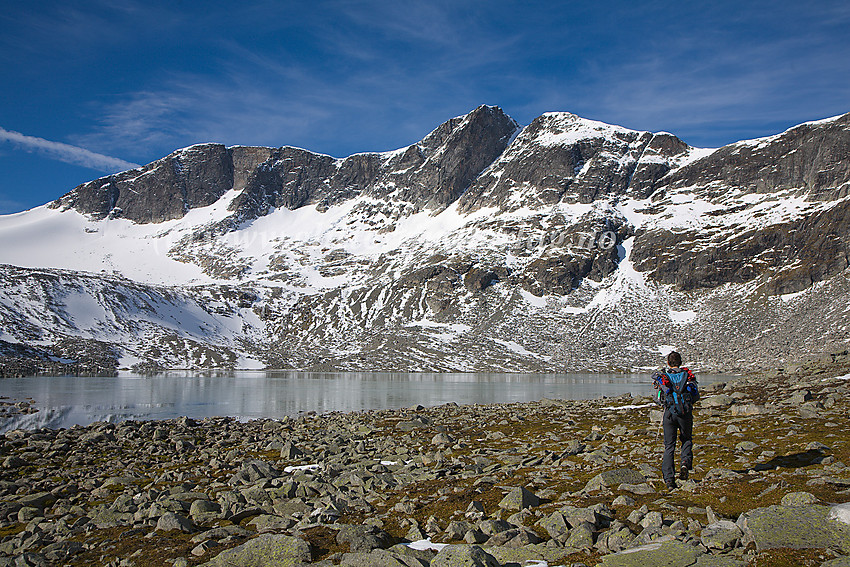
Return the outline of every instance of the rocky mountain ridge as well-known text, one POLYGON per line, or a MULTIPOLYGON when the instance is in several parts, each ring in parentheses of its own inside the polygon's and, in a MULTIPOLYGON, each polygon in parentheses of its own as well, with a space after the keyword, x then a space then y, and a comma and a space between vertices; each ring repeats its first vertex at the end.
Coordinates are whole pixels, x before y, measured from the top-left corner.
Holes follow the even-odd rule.
POLYGON ((794 127, 783 133, 710 150, 693 148, 671 134, 635 131, 562 113, 545 113, 523 129, 498 107, 483 106, 446 122, 417 143, 395 151, 336 158, 296 148, 192 146, 143 167, 83 184, 45 207, 0 218, 1 342, 41 349, 45 361, 57 357, 51 346, 64 340, 93 341, 115 351, 119 366, 328 369, 557 371, 596 368, 636 369, 656 365, 660 354, 674 345, 701 369, 740 370, 846 346, 850 338, 844 322, 848 283, 848 201, 850 193, 850 114, 794 127))

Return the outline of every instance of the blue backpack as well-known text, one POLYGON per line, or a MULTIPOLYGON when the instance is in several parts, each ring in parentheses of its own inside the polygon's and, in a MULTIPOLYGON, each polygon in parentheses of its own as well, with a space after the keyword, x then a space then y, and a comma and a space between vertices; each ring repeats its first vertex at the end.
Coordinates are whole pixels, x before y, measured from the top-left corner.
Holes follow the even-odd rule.
POLYGON ((695 381, 688 382, 688 372, 686 369, 679 372, 674 372, 669 369, 664 371, 670 382, 671 386, 665 394, 665 403, 666 407, 670 408, 671 412, 678 415, 688 415, 693 411, 693 406, 699 399, 699 393, 697 385, 695 381))

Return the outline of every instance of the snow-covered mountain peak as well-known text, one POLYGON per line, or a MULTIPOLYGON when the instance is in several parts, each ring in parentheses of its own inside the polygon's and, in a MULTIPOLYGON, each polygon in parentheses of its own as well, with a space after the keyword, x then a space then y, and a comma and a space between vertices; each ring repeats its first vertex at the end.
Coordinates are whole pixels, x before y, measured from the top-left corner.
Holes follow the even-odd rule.
POLYGON ((498 107, 484 106, 442 123, 421 140, 398 150, 337 158, 289 146, 275 148, 202 144, 181 149, 146 166, 83 184, 51 204, 14 215, 0 216, 0 262, 5 279, 0 291, 0 342, 47 347, 94 340, 118 353, 123 365, 139 361, 166 365, 408 369, 581 369, 599 365, 636 367, 655 361, 659 345, 677 344, 693 360, 716 366, 735 359, 756 339, 746 334, 747 320, 782 329, 763 351, 775 355, 793 338, 805 349, 817 341, 844 345, 847 329, 835 323, 846 295, 850 234, 850 115, 804 124, 774 136, 713 149, 692 148, 672 134, 636 131, 558 112, 544 114, 522 129, 498 107), (794 306, 814 301, 825 318, 816 321, 794 306))

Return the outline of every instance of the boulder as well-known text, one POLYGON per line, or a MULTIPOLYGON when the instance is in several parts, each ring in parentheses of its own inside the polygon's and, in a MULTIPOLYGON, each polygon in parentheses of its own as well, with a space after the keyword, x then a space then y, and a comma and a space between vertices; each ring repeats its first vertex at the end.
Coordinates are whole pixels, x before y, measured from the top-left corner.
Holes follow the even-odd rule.
POLYGON ((390 547, 396 543, 391 535, 376 526, 368 525, 346 525, 341 528, 337 534, 336 540, 340 545, 348 543, 352 553, 366 553, 370 552, 374 549, 385 549, 390 547))
POLYGON ((593 539, 594 528, 592 524, 585 522, 576 526, 572 529, 566 542, 566 546, 578 549, 590 549, 594 544, 594 537, 593 539))
POLYGON ((501 567, 496 559, 479 546, 475 545, 449 545, 440 550, 431 562, 429 567, 501 567))
POLYGON ((840 550, 846 553, 850 552, 850 509, 842 505, 831 508, 819 505, 799 506, 785 506, 779 505, 752 510, 741 515, 737 523, 744 533, 743 544, 754 543, 758 551, 777 548, 805 549, 810 548, 830 548, 840 550))
POLYGON ((221 507, 218 503, 203 499, 197 499, 192 502, 189 513, 191 517, 197 521, 203 521, 217 518, 221 513, 221 507))
POLYGON ((254 460, 246 462, 230 479, 228 483, 233 484, 241 483, 246 484, 250 484, 262 479, 268 478, 271 479, 281 476, 279 471, 268 463, 261 460, 254 460))
POLYGON ((565 517, 561 512, 557 511, 537 522, 537 525, 542 528, 553 538, 557 538, 566 535, 569 531, 569 526, 565 517))
POLYGON ((231 567, 235 565, 242 567, 296 567, 311 561, 311 549, 309 544, 304 540, 291 536, 276 534, 264 534, 238 546, 220 553, 210 561, 203 566, 208 567, 231 567))
POLYGON ((781 504, 784 506, 803 506, 816 503, 819 500, 813 494, 806 492, 791 492, 782 497, 781 504))
POLYGON ((751 404, 740 404, 732 407, 731 412, 732 416, 746 416, 759 415, 767 413, 767 411, 763 405, 751 404))
POLYGON ((583 508, 579 508, 569 505, 559 508, 559 511, 565 518, 570 527, 574 528, 584 523, 588 523, 594 526, 598 524, 600 519, 596 511, 591 507, 583 508))
POLYGON ((339 566, 344 567, 428 567, 429 563, 427 559, 422 558, 407 554, 390 552, 391 551, 380 549, 375 549, 368 553, 361 552, 344 554, 339 566))
POLYGON ((733 397, 724 393, 715 395, 700 399, 699 403, 701 408, 713 408, 726 407, 731 405, 735 402, 733 397))
POLYGON ((190 520, 180 515, 171 512, 167 512, 158 519, 155 530, 160 531, 167 531, 177 530, 188 533, 196 530, 195 526, 190 520))
POLYGON ((589 480, 584 489, 587 492, 598 490, 604 487, 610 487, 622 484, 641 484, 645 482, 644 475, 635 469, 625 468, 602 472, 589 480))
POLYGON ((648 484, 649 483, 631 484, 623 483, 618 486, 618 490, 622 491, 626 491, 635 494, 641 495, 652 494, 657 491, 648 484))
POLYGON ((514 487, 500 502, 498 507, 508 510, 521 510, 527 508, 535 507, 539 505, 539 498, 533 493, 523 487, 514 487))
POLYGON ((653 543, 638 547, 628 549, 612 554, 603 557, 601 565, 608 567, 643 567, 647 566, 660 567, 688 567, 696 564, 702 553, 698 548, 674 540, 661 543, 653 543))
POLYGON ((743 535, 742 531, 738 525, 728 520, 722 520, 717 522, 710 524, 702 530, 701 539, 701 543, 706 547, 710 549, 717 549, 722 550, 728 547, 734 548, 743 535))
POLYGON ((283 530, 291 528, 296 522, 293 518, 267 514, 261 514, 252 518, 247 524, 251 526, 259 532, 274 530, 283 530))

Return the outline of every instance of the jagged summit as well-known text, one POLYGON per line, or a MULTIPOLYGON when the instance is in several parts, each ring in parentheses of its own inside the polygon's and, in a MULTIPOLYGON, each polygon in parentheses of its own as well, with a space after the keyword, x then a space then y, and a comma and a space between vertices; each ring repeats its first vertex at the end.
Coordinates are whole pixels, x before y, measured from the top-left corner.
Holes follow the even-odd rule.
POLYGON ((452 203, 503 150, 518 125, 499 108, 482 105, 466 115, 448 120, 417 143, 402 150, 380 153, 362 153, 339 159, 290 146, 277 148, 204 144, 190 146, 140 168, 108 176, 79 186, 51 205, 60 208, 71 208, 95 218, 125 218, 138 223, 156 223, 180 218, 194 208, 211 205, 231 189, 242 192, 229 206, 242 220, 263 215, 273 208, 295 209, 308 204, 328 206, 357 195, 369 195, 381 198, 393 197, 411 204, 417 210, 424 207, 441 209, 452 203))
POLYGON ((279 148, 201 144, 179 150, 146 166, 83 184, 48 206, 0 218, 0 315, 0 342, 38 346, 93 341, 111 346, 125 367, 136 363, 197 367, 289 367, 325 369, 548 370, 653 366, 659 351, 674 345, 708 369, 773 364, 778 360, 850 343, 844 317, 850 286, 850 114, 803 124, 772 136, 711 149, 692 148, 671 133, 636 131, 559 112, 544 114, 522 128, 498 107, 483 106, 446 121, 418 142, 393 151, 336 158, 287 145, 279 148))

